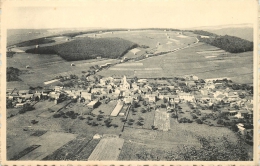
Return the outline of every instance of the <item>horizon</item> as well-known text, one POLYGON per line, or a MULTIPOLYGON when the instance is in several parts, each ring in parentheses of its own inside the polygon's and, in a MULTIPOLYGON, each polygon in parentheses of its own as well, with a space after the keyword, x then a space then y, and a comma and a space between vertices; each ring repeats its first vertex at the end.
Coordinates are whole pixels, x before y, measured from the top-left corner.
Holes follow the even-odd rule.
POLYGON ((6 19, 2 22, 6 24, 7 29, 72 29, 106 27, 106 29, 123 28, 133 29, 148 28, 165 28, 186 29, 200 27, 206 27, 245 24, 254 24, 256 13, 253 9, 254 7, 255 1, 237 1, 234 4, 234 0, 226 1, 222 0, 218 1, 208 1, 203 0, 199 1, 189 1, 189 4, 185 1, 167 2, 164 1, 159 3, 156 1, 151 2, 145 1, 138 2, 130 1, 121 1, 108 3, 101 1, 93 1, 63 4, 65 3, 39 3, 31 2, 30 6, 27 6, 19 4, 13 4, 8 2, 3 5, 3 13, 6 19), (232 5, 232 10, 229 9, 232 5))
POLYGON ((178 28, 170 27, 172 28, 158 27, 148 27, 130 28, 124 27, 126 28, 120 28, 114 27, 116 28, 97 27, 72 27, 68 28, 64 27, 54 28, 8 28, 7 30, 41 30, 47 29, 45 30, 52 29, 69 29, 67 30, 76 29, 87 29, 91 30, 102 29, 136 29, 136 30, 141 29, 171 29, 188 30, 198 30, 200 27, 202 31, 204 27, 205 28, 211 28, 215 29, 230 28, 253 28, 253 24, 249 23, 244 23, 240 24, 226 24, 211 26, 204 26, 192 27, 182 28, 178 28))

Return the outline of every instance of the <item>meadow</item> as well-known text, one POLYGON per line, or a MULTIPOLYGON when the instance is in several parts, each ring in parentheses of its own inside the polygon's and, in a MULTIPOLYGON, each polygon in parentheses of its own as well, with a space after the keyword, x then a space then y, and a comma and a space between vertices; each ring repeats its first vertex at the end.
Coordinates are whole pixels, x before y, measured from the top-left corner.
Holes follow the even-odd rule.
MULTIPOLYGON (((119 61, 120 60, 112 59, 98 59, 68 62, 63 59, 57 55, 51 54, 53 55, 41 55, 37 54, 19 53, 20 54, 15 54, 12 58, 8 58, 7 61, 7 67, 15 67, 22 71, 26 74, 22 74, 18 77, 24 82, 20 84, 25 84, 28 86, 44 86, 43 82, 49 81, 55 79, 56 76, 68 76, 71 74, 75 74, 80 76, 82 75, 82 71, 86 71, 89 70, 89 67, 97 65, 103 65, 107 63, 114 63, 119 61), (75 66, 71 66, 71 63, 75 63, 75 66), (26 68, 27 65, 31 66, 29 67, 31 68, 26 68)), ((12 83, 13 82, 10 82, 10 88, 12 83)))

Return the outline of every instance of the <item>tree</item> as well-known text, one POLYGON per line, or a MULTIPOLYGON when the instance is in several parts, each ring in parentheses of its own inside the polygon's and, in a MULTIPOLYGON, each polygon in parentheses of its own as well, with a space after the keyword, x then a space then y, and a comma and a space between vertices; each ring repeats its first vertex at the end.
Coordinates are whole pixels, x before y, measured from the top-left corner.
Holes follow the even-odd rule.
POLYGON ((202 124, 203 123, 200 119, 196 119, 196 121, 198 124, 202 124))
POLYGON ((217 125, 218 124, 222 125, 224 122, 222 119, 220 119, 217 121, 217 125))
POLYGON ((13 106, 12 101, 8 99, 6 99, 6 108, 12 108, 13 106))

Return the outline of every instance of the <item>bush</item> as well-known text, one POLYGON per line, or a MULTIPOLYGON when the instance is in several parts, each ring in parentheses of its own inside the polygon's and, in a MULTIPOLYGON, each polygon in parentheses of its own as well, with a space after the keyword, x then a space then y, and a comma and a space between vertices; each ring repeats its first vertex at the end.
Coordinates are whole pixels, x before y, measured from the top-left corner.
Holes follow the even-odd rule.
POLYGON ((182 123, 191 123, 193 122, 189 119, 184 117, 184 118, 179 119, 179 121, 177 122, 182 123))
POLYGON ((202 124, 203 123, 202 120, 198 119, 196 119, 196 121, 198 124, 202 124))
POLYGON ((220 118, 217 122, 217 124, 221 124, 221 125, 225 122, 221 119, 220 118))

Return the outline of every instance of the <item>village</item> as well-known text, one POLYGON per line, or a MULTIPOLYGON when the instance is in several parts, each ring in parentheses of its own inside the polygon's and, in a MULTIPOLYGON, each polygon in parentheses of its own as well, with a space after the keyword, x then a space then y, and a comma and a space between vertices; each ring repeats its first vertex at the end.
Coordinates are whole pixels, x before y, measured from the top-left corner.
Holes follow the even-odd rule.
MULTIPOLYGON (((174 118, 180 123, 192 123, 205 124, 209 126, 227 127, 234 131, 239 133, 248 142, 253 142, 253 100, 252 87, 233 83, 229 78, 201 79, 193 75, 187 75, 182 77, 145 79, 135 77, 130 79, 125 76, 120 78, 91 76, 87 74, 84 79, 78 77, 74 75, 67 78, 72 83, 61 86, 53 85, 31 89, 17 89, 7 90, 7 107, 16 110, 9 114, 7 109, 7 118, 11 118, 19 114, 23 114, 29 111, 35 111, 34 105, 44 102, 48 102, 48 110, 36 116, 59 118, 87 119, 87 124, 93 126, 101 125, 100 121, 104 120, 106 126, 112 126, 117 127, 121 124, 113 124, 107 123, 107 119, 114 117, 120 117, 123 126, 122 131, 125 126, 133 126, 134 121, 139 127, 147 126, 148 129, 166 131, 170 130, 169 124, 157 123, 161 120, 166 122, 168 118, 174 118), (139 116, 135 121, 134 117, 139 112, 144 115, 148 112, 153 112, 160 115, 158 120, 154 119, 149 125, 145 124, 147 118, 139 116), (87 86, 82 87, 82 82, 85 82, 87 86)), ((39 123, 35 119, 31 119, 32 124, 39 123)))

